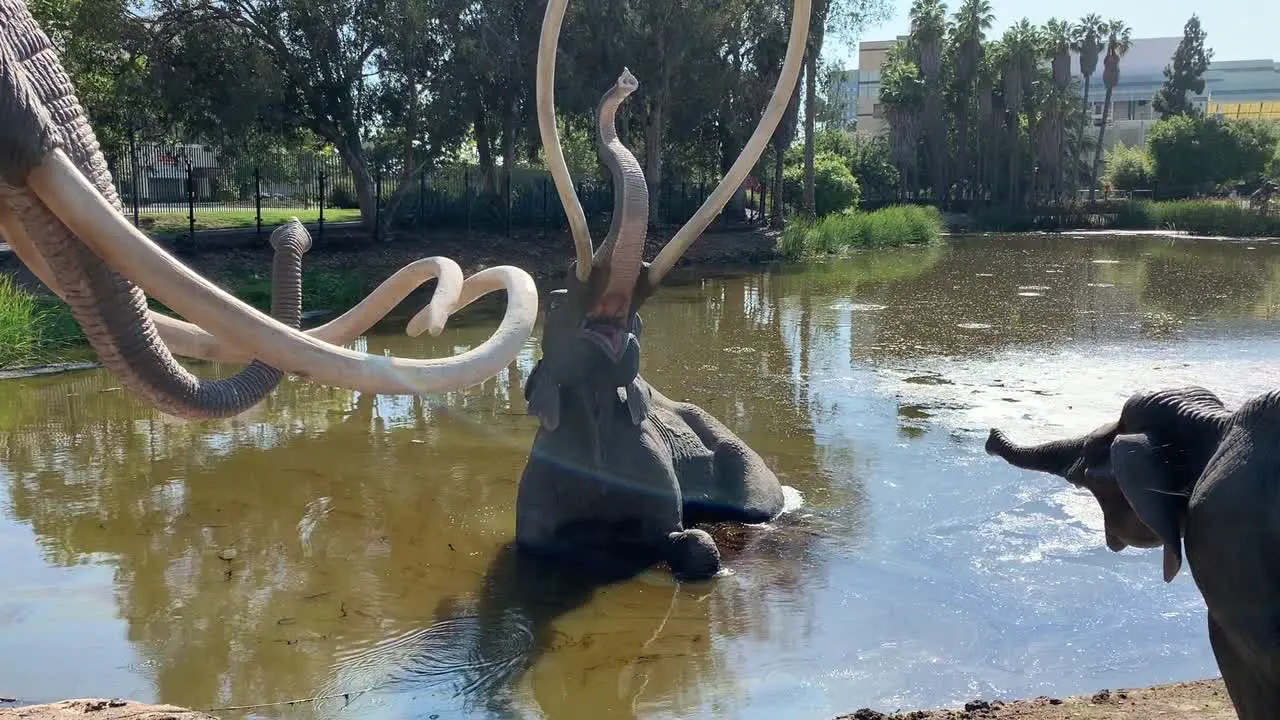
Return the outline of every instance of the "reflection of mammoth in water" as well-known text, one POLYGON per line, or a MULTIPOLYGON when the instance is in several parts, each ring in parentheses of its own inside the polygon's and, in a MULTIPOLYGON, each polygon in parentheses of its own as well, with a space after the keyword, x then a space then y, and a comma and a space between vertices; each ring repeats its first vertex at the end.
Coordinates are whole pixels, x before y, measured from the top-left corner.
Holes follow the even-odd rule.
MULTIPOLYGON (((440 600, 432 624, 341 662, 331 683, 317 691, 345 713, 358 715, 366 702, 396 709, 403 697, 415 717, 461 711, 472 717, 576 717, 587 707, 595 718, 634 718, 641 703, 676 703, 667 710, 678 714, 697 704, 702 693, 734 696, 735 678, 713 639, 732 640, 750 626, 753 634, 796 633, 761 624, 779 594, 796 603, 811 563, 812 533, 785 521, 768 530, 729 524, 712 529, 727 558, 741 559, 770 576, 748 587, 718 584, 709 596, 696 586, 670 583, 662 573, 649 573, 640 564, 576 567, 554 558, 521 552, 512 544, 503 545, 490 562, 476 593, 440 600), (353 692, 368 688, 373 691, 352 701, 353 692), (432 707, 429 695, 436 695, 444 707, 432 707), (527 677, 529 696, 519 695, 527 677)), ((334 714, 322 706, 320 715, 334 714)))

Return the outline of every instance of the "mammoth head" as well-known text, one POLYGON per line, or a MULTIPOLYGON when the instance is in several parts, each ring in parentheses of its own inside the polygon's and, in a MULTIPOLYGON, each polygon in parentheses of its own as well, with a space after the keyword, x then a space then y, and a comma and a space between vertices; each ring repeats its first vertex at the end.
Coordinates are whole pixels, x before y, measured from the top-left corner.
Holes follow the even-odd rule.
POLYGON ((1199 386, 1136 394, 1127 400, 1118 419, 1082 436, 1035 445, 1016 445, 997 429, 991 430, 984 449, 1017 467, 1053 474, 1091 492, 1103 512, 1107 547, 1116 552, 1128 547, 1164 547, 1164 579, 1171 582, 1182 564, 1182 523, 1191 490, 1216 448, 1230 414, 1216 396, 1199 386))

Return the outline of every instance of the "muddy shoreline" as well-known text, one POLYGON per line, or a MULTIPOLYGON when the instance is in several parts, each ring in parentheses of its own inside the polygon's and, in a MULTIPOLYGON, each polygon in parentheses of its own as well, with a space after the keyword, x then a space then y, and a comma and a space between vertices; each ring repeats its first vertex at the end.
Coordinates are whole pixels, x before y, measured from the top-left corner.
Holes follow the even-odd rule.
MULTIPOLYGON (((837 716, 834 720, 1145 720, 1153 718, 1165 720, 1232 720, 1236 718, 1220 678, 1132 689, 1103 689, 1091 695, 1059 698, 1045 696, 1009 701, 974 699, 960 708, 895 712, 865 708, 837 716)), ((164 705, 152 705, 122 700, 80 699, 0 710, 0 720, 68 720, 72 718, 91 718, 97 720, 217 720, 216 714, 164 705)))

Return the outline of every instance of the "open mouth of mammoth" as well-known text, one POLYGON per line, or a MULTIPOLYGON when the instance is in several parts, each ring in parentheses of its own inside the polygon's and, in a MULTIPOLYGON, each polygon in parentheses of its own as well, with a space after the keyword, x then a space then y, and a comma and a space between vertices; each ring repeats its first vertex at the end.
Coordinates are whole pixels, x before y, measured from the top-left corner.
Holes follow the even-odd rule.
POLYGON ((616 362, 620 360, 627 349, 628 341, 631 335, 630 331, 619 322, 610 318, 596 318, 585 321, 581 333, 583 337, 598 346, 612 361, 616 362))

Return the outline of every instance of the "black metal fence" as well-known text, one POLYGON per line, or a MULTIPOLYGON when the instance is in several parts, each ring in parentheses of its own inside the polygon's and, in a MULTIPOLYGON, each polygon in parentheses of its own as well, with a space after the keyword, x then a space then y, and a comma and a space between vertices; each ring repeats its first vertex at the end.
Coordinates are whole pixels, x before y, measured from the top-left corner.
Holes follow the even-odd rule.
MULTIPOLYGON (((319 223, 321 236, 326 225, 360 220, 360 201, 352 172, 338 156, 282 155, 246 159, 230 157, 199 144, 171 146, 137 145, 107 160, 125 212, 139 227, 158 235, 196 235, 203 231, 227 228, 271 228, 293 214, 308 223, 319 223)), ((487 181, 478 166, 454 166, 418 173, 407 179, 396 169, 374 165, 371 169, 372 192, 376 198, 373 226, 375 237, 390 230, 441 229, 511 233, 516 230, 554 230, 568 227, 566 217, 550 175, 546 171, 512 168, 509 178, 500 166, 487 181)), ((657 224, 679 225, 689 218, 714 188, 714 184, 676 181, 664 183, 652 204, 658 209, 657 224)), ((613 209, 612 183, 583 177, 574 183, 588 220, 597 220, 613 209)), ((761 187, 748 192, 749 216, 758 222, 763 214, 756 211, 765 201, 761 187)))

